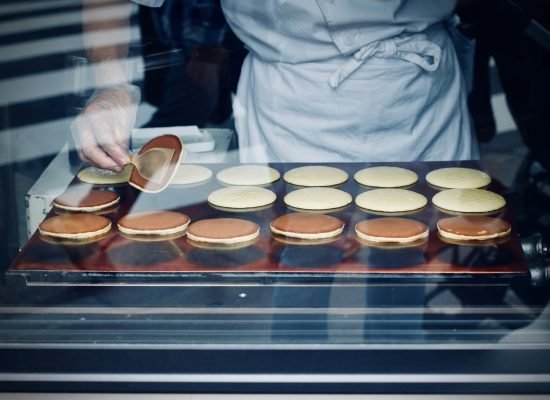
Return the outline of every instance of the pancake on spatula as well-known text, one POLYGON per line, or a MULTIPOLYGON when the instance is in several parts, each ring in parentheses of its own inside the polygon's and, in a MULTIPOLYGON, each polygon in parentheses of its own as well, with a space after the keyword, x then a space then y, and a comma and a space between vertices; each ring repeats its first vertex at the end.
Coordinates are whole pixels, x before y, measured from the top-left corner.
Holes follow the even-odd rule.
POLYGON ((52 203, 56 208, 68 211, 89 212, 94 212, 106 209, 113 206, 119 202, 120 196, 114 192, 106 190, 92 190, 80 188, 73 189, 70 189, 54 199, 52 203))
POLYGON ((181 213, 170 211, 152 211, 132 214, 128 214, 120 219, 117 224, 119 231, 127 235, 139 235, 140 237, 151 236, 151 237, 168 235, 183 234, 187 228, 190 222, 190 218, 186 215, 181 213))
POLYGON ((38 228, 40 234, 48 237, 65 239, 77 241, 96 237, 107 233, 111 228, 111 221, 104 217, 91 214, 69 214, 67 215, 60 215, 48 218, 41 223, 38 228))
POLYGON ((140 150, 137 155, 130 156, 130 161, 134 166, 129 180, 129 184, 138 189, 145 192, 154 193, 164 190, 170 183, 177 171, 183 154, 183 145, 181 141, 177 136, 168 134, 156 137, 144 145, 140 150))

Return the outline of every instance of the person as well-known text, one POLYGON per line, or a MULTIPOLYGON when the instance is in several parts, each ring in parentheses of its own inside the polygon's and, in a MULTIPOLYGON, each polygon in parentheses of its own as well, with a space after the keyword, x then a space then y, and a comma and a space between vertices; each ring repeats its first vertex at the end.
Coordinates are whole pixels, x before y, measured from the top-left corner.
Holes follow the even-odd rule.
MULTIPOLYGON (((477 143, 473 137, 466 103, 467 85, 461 67, 467 65, 467 56, 459 59, 458 55, 471 49, 471 43, 457 31, 453 15, 456 0, 389 0, 384 2, 359 0, 305 0, 297 2, 274 0, 263 2, 252 0, 222 0, 222 6, 227 22, 249 51, 242 68, 233 109, 241 162, 292 162, 454 160, 478 158, 477 143)), ((140 4, 159 6, 164 0, 136 0, 140 4)), ((99 164, 107 168, 114 163, 99 164)), ((113 150, 107 145, 107 154, 113 150)))
POLYGON ((533 158, 550 171, 550 141, 548 134, 546 115, 550 106, 550 76, 548 72, 550 64, 550 48, 546 49, 529 34, 529 25, 533 23, 550 25, 550 3, 545 1, 526 0, 511 2, 492 0, 482 2, 461 0, 458 11, 462 20, 469 26, 476 41, 473 86, 469 101, 477 138, 481 142, 490 142, 496 134, 496 125, 491 103, 491 91, 495 89, 495 82, 491 82, 489 59, 493 58, 508 107, 520 133, 533 158), (533 21, 531 16, 538 18, 533 21))
POLYGON ((85 43, 88 55, 97 72, 98 88, 71 126, 76 145, 81 159, 87 163, 118 171, 128 162, 128 136, 136 120, 137 105, 141 98, 158 107, 145 127, 218 124, 226 120, 231 113, 230 104, 231 92, 235 90, 241 63, 245 53, 243 46, 228 29, 218 0, 167 0, 162 8, 139 8, 144 75, 143 91, 137 86, 131 84, 123 61, 127 57, 129 36, 118 39, 121 43, 115 46, 108 46, 95 42, 92 32, 104 29, 128 29, 131 3, 124 1, 120 4, 121 8, 126 5, 128 10, 122 24, 117 21, 100 21, 96 18, 88 18, 88 13, 94 11, 94 3, 85 0, 83 14, 85 43))
POLYGON ((204 126, 223 123, 231 114, 231 93, 236 90, 236 83, 242 62, 246 53, 241 43, 228 28, 222 12, 219 0, 166 0, 162 7, 154 8, 143 6, 139 7, 141 37, 143 42, 142 53, 145 63, 142 95, 144 100, 158 108, 144 127, 158 127, 190 125, 204 126))

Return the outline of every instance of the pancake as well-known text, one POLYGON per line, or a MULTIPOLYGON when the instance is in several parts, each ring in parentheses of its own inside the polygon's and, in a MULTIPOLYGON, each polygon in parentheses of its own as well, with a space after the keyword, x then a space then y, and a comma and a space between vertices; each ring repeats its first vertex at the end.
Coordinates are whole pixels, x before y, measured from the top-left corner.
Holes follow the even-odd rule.
POLYGON ((275 234, 294 238, 314 240, 335 237, 342 233, 345 225, 344 222, 337 218, 329 215, 305 213, 289 213, 281 216, 272 221, 270 225, 271 231, 275 234))
POLYGON ((401 189, 375 189, 362 193, 356 197, 355 202, 358 206, 366 210, 388 213, 408 212, 423 208, 427 203, 426 197, 418 193, 409 190, 401 189))
POLYGON ((193 242, 231 245, 251 241, 255 239, 259 236, 260 228, 256 223, 247 220, 232 218, 214 218, 212 219, 206 219, 195 222, 189 226, 187 233, 187 237, 193 242))
POLYGON ((185 236, 186 232, 184 230, 171 234, 127 234, 119 231, 120 236, 131 240, 137 242, 161 242, 175 240, 185 236))
POLYGON ((170 184, 178 169, 183 155, 183 144, 178 136, 170 134, 164 134, 156 137, 147 142, 139 151, 137 155, 131 155, 130 157, 134 165, 128 183, 137 189, 147 193, 157 193, 165 189, 170 184))
POLYGON ((503 237, 509 235, 511 231, 511 227, 509 223, 501 219, 483 216, 460 216, 440 219, 437 224, 438 231, 441 236, 448 239, 457 240, 476 240, 480 241, 503 237))
POLYGON ((226 209, 252 209, 269 205, 275 202, 276 198, 276 194, 265 188, 245 186, 234 186, 216 190, 208 195, 208 202, 214 206, 226 209))
POLYGON ((498 211, 504 207, 506 203, 505 199, 499 194, 489 191, 481 189, 449 189, 440 192, 433 196, 432 200, 433 204, 444 211, 464 213, 485 213, 498 211))
POLYGON ((283 178, 286 182, 297 186, 314 187, 334 186, 346 182, 348 179, 348 174, 344 171, 338 168, 323 166, 304 166, 289 170, 284 174, 283 178))
POLYGON ((270 167, 263 165, 240 165, 221 170, 215 177, 221 182, 228 185, 246 186, 261 185, 266 185, 272 183, 280 178, 280 173, 276 170, 270 167))
POLYGON ((491 177, 484 172, 476 169, 468 168, 450 167, 452 168, 442 168, 429 172, 426 176, 426 180, 428 183, 437 187, 449 189, 473 189, 485 187, 491 182, 491 177))
POLYGON ((354 175, 354 179, 360 184, 371 187, 390 188, 394 188, 408 186, 412 185, 418 181, 418 175, 414 172, 407 169, 398 167, 381 166, 379 167, 372 167, 363 169, 359 171, 354 175))
POLYGON ((118 229, 123 233, 127 235, 139 235, 142 237, 145 235, 172 235, 184 232, 187 228, 190 222, 190 218, 186 215, 181 213, 170 211, 154 211, 131 214, 129 214, 121 218, 118 222, 118 229))
POLYGON ((77 177, 80 181, 87 183, 98 185, 111 185, 116 184, 127 183, 131 175, 133 166, 129 164, 123 168, 122 172, 116 172, 108 170, 95 167, 87 167, 78 172, 77 177))
POLYGON ((310 246, 315 246, 328 244, 333 243, 337 241, 341 238, 341 235, 336 235, 336 236, 319 239, 303 239, 275 234, 273 234, 272 237, 276 243, 281 243, 287 245, 310 246))
POLYGON ((181 164, 177 170, 170 184, 173 185, 189 185, 204 182, 210 179, 213 174, 210 169, 199 165, 187 164, 181 164))
POLYGON ((388 217, 389 218, 379 218, 361 221, 356 225, 355 229, 356 233, 359 238, 370 242, 381 243, 408 243, 415 242, 421 239, 428 237, 430 228, 421 222, 412 219, 388 217))
POLYGON ((67 215, 60 215, 48 218, 41 223, 38 228, 40 234, 45 236, 57 238, 76 240, 88 239, 105 234, 111 229, 111 221, 104 217, 91 214, 69 214, 67 215))
POLYGON ((51 203, 57 208, 69 211, 90 212, 98 211, 110 208, 119 202, 120 197, 118 194, 111 191, 103 190, 90 190, 80 188, 70 189, 61 195, 55 198, 51 203))
POLYGON ((297 209, 308 210, 325 210, 342 208, 350 204, 353 201, 351 195, 341 190, 333 188, 314 187, 310 188, 305 188, 296 190, 289 193, 284 197, 284 201, 287 206, 297 209))

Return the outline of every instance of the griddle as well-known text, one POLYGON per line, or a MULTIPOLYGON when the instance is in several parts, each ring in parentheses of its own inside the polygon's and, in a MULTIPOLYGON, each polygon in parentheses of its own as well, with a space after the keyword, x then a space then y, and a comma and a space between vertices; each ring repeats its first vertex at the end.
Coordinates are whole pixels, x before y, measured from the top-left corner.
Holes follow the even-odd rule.
MULTIPOLYGON (((46 241, 36 232, 25 245, 9 269, 8 276, 23 276, 28 285, 129 284, 209 285, 216 284, 309 284, 356 283, 374 279, 431 279, 442 280, 504 279, 529 274, 509 206, 494 215, 509 221, 513 227, 510 238, 503 243, 489 241, 482 245, 471 243, 460 245, 445 242, 437 235, 436 222, 449 215, 433 207, 430 200, 437 190, 425 182, 427 172, 438 168, 458 166, 480 168, 478 162, 459 162, 369 163, 333 163, 327 164, 347 171, 350 176, 349 181, 337 187, 354 196, 368 189, 355 182, 352 176, 362 168, 381 165, 409 168, 419 174, 419 181, 409 189, 427 196, 429 205, 418 212, 406 216, 423 222, 431 228, 428 242, 416 247, 397 249, 378 248, 365 245, 356 239, 354 225, 363 219, 380 217, 363 211, 354 204, 331 214, 345 221, 346 227, 343 235, 332 243, 316 245, 286 244, 274 239, 268 226, 275 217, 291 211, 282 201, 286 193, 296 188, 281 179, 266 187, 277 193, 277 201, 270 207, 259 211, 233 212, 213 208, 205 201, 209 193, 224 186, 214 179, 203 184, 188 186, 171 186, 161 193, 151 194, 140 192, 128 185, 101 187, 119 193, 121 197, 120 206, 105 215, 113 221, 113 230, 98 242, 79 245, 54 244, 46 241), (194 221, 206 218, 227 217, 243 218, 256 222, 261 228, 260 238, 252 245, 239 249, 208 249, 195 247, 184 237, 161 241, 138 241, 122 236, 116 228, 116 221, 130 211, 160 210, 169 209, 187 214, 194 221)), ((286 163, 269 164, 283 174, 290 169, 308 164, 286 163)), ((494 180, 487 189, 504 194, 504 187, 494 180)), ((231 164, 204 164, 215 173, 231 164)), ((71 185, 82 184, 75 178, 71 185)), ((56 215, 53 209, 48 216, 56 215)))

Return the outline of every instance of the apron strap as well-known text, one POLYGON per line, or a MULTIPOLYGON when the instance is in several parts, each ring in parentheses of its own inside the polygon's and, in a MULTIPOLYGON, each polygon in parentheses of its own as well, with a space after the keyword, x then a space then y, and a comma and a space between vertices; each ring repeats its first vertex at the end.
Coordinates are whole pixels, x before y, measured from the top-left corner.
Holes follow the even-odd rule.
POLYGON ((385 40, 374 42, 361 48, 348 60, 340 67, 335 72, 329 79, 329 84, 332 88, 336 88, 364 63, 367 60, 371 57, 386 58, 395 58, 405 60, 415 64, 427 71, 435 71, 439 66, 441 55, 441 48, 434 43, 425 39, 425 35, 412 35, 403 39, 399 38, 392 38, 385 40))

